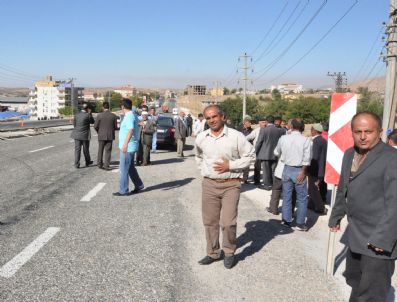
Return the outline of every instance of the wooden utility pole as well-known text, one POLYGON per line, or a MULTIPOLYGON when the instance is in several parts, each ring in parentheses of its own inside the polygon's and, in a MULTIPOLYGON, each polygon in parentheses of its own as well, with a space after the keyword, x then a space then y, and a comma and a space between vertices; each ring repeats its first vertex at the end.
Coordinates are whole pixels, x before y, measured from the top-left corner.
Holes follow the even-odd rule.
POLYGON ((382 139, 385 141, 387 136, 386 131, 388 129, 394 129, 395 125, 396 114, 397 94, 396 75, 397 67, 396 69, 397 59, 396 60, 397 52, 397 0, 390 0, 389 17, 389 22, 386 26, 386 32, 387 36, 386 47, 387 51, 386 60, 387 68, 386 73, 385 94, 384 99, 383 122, 382 126, 384 130, 382 139))

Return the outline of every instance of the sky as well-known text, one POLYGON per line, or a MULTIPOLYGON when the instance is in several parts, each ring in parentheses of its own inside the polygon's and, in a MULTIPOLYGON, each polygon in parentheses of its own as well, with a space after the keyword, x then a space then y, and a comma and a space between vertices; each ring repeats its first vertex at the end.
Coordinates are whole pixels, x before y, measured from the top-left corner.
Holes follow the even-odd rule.
POLYGON ((305 88, 333 87, 333 79, 326 73, 345 72, 349 83, 385 74, 385 64, 381 59, 383 23, 388 21, 389 5, 390 0, 197 0, 107 0, 0 0, 0 87, 33 87, 35 81, 50 75, 59 80, 74 78, 77 85, 85 87, 102 87, 130 85, 140 88, 166 88, 181 89, 189 85, 225 86, 231 88, 243 87, 245 60, 243 55, 247 53, 247 89, 268 89, 272 84, 295 83, 303 84, 305 88))

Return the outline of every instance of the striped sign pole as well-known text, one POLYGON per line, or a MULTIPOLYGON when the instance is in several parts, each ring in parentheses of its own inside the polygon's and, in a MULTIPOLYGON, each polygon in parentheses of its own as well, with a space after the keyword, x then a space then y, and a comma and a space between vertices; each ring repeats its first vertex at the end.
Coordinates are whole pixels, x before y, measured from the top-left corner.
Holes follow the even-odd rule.
MULTIPOLYGON (((332 185, 331 208, 333 207, 335 200, 337 188, 339 181, 344 152, 348 149, 353 146, 353 140, 351 132, 351 119, 356 114, 357 104, 357 95, 352 93, 333 93, 331 100, 331 110, 329 126, 328 141, 325 177, 325 182, 332 185)), ((334 267, 334 254, 335 232, 329 232, 327 254, 327 261, 325 271, 326 274, 332 275, 334 267)))

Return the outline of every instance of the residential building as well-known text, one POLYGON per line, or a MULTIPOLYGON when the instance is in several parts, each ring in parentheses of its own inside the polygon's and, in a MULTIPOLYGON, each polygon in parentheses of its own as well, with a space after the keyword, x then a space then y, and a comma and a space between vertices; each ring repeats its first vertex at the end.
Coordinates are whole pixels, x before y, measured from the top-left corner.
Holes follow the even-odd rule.
POLYGON ((79 107, 83 101, 83 88, 79 87, 75 87, 71 81, 59 81, 53 80, 52 76, 47 76, 45 80, 40 80, 35 83, 35 89, 30 92, 28 104, 32 112, 31 119, 50 119, 59 117, 59 113, 58 110, 66 106, 70 106, 79 107))
POLYGON ((206 86, 204 85, 188 85, 186 89, 188 95, 206 95, 206 86))
POLYGON ((129 97, 137 95, 137 89, 133 87, 130 85, 125 85, 127 86, 123 86, 114 90, 114 92, 121 94, 122 97, 125 98, 129 98, 129 97))
POLYGON ((303 91, 303 85, 299 84, 291 83, 284 83, 276 86, 274 85, 271 86, 270 89, 272 91, 275 89, 279 90, 281 94, 298 93, 302 93, 303 91))
POLYGON ((210 95, 213 96, 223 96, 224 94, 224 88, 222 87, 216 87, 218 88, 214 88, 210 89, 210 95))

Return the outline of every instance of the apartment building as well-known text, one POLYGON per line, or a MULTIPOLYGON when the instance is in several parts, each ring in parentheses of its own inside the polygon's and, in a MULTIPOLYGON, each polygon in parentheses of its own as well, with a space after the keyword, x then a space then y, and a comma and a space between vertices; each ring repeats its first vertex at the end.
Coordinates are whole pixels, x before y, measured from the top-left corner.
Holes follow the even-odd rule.
POLYGON ((47 76, 46 79, 35 82, 35 88, 30 92, 28 104, 32 112, 31 119, 39 120, 46 119, 50 119, 59 117, 59 109, 68 106, 79 107, 83 101, 83 92, 84 88, 80 87, 74 87, 73 83, 69 81, 55 81, 52 76, 47 76))
POLYGON ((276 86, 274 85, 271 86, 270 89, 272 91, 275 89, 279 90, 281 94, 298 93, 302 93, 303 91, 303 85, 299 84, 291 83, 284 83, 276 86))

